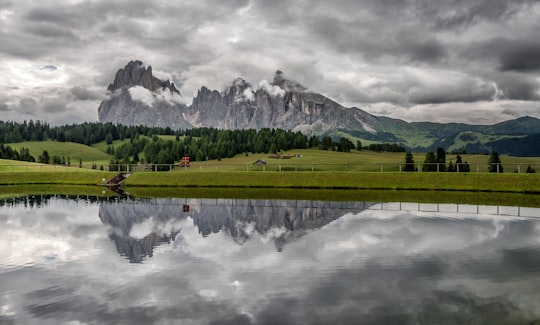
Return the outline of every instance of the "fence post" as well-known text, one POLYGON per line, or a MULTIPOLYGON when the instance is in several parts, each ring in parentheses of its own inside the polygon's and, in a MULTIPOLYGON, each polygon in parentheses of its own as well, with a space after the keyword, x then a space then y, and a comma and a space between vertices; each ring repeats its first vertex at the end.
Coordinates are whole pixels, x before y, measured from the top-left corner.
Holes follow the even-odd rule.
POLYGON ((521 173, 521 167, 520 169, 521 164, 518 164, 518 173, 521 173))
POLYGON ((500 164, 497 164, 497 173, 499 173, 499 168, 500 164))
POLYGON ((380 166, 380 170, 382 174, 384 172, 383 165, 382 163, 380 166))
POLYGON ((399 172, 402 172, 402 166, 400 163, 399 168, 399 172))

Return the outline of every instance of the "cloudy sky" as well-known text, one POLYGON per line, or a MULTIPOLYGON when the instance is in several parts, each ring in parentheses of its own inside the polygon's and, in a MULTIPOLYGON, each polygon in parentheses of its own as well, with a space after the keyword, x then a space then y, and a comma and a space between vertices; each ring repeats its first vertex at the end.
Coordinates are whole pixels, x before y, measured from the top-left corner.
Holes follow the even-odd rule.
POLYGON ((275 70, 282 69, 290 78, 347 106, 356 106, 374 114, 414 121, 425 120, 447 122, 452 121, 488 124, 525 115, 540 117, 540 0, 315 0, 147 1, 138 0, 54 1, 0 0, 0 120, 43 120, 55 124, 97 120, 97 108, 116 72, 131 60, 138 59, 153 67, 158 76, 173 79, 188 103, 201 85, 220 90, 230 85, 235 77, 243 77, 256 86, 260 80, 272 80, 275 70))

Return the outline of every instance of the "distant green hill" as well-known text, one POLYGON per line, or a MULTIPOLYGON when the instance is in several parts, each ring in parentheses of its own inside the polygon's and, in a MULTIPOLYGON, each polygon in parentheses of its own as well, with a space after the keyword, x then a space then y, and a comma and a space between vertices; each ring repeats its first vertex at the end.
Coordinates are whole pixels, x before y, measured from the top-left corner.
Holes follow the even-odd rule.
POLYGON ((460 123, 407 122, 402 120, 384 117, 377 117, 374 126, 374 132, 343 130, 338 130, 333 133, 340 136, 347 136, 352 140, 359 140, 363 143, 382 142, 397 143, 412 151, 418 152, 435 151, 439 146, 449 151, 464 151, 478 153, 487 153, 495 149, 503 154, 519 156, 538 156, 540 146, 535 141, 540 135, 540 119, 527 116, 491 125, 472 125, 460 123))
POLYGON ((50 157, 56 156, 61 157, 65 157, 66 161, 69 156, 72 165, 79 164, 79 160, 82 159, 83 164, 95 163, 98 164, 105 164, 109 162, 112 156, 98 149, 81 144, 69 142, 45 141, 26 141, 28 142, 9 143, 8 145, 15 149, 19 150, 23 147, 29 149, 31 155, 37 159, 46 149, 50 157))

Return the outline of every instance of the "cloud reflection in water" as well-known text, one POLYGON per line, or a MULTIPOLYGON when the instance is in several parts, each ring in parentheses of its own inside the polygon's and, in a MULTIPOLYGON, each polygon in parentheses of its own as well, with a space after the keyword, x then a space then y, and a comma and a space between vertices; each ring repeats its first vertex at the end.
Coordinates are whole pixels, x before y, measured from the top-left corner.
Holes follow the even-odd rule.
POLYGON ((471 213, 373 210, 360 205, 300 201, 291 206, 290 201, 270 201, 248 200, 220 201, 213 205, 208 201, 191 201, 190 212, 183 212, 184 199, 85 204, 64 200, 51 200, 47 205, 37 208, 19 206, 0 208, 0 247, 3 258, 0 262, 0 322, 53 324, 73 321, 104 324, 192 323, 203 324, 262 324, 373 323, 426 324, 485 323, 494 324, 525 323, 540 320, 540 219, 471 213))

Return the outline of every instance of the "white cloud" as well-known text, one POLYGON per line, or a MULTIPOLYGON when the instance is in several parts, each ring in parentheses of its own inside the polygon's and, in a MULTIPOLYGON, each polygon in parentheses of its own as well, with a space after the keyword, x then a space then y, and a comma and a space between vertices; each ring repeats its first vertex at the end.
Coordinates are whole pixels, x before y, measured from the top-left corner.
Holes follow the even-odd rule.
POLYGON ((155 97, 153 93, 149 90, 141 86, 133 86, 135 87, 130 87, 128 90, 132 99, 136 101, 140 101, 149 106, 152 106, 155 100, 155 97))
POLYGON ((255 99, 255 94, 252 88, 250 87, 246 89, 245 89, 243 93, 243 97, 248 101, 254 101, 255 99))
POLYGON ((259 83, 259 88, 262 89, 272 96, 284 96, 286 92, 284 92, 286 91, 278 86, 270 84, 267 80, 261 80, 259 83))

